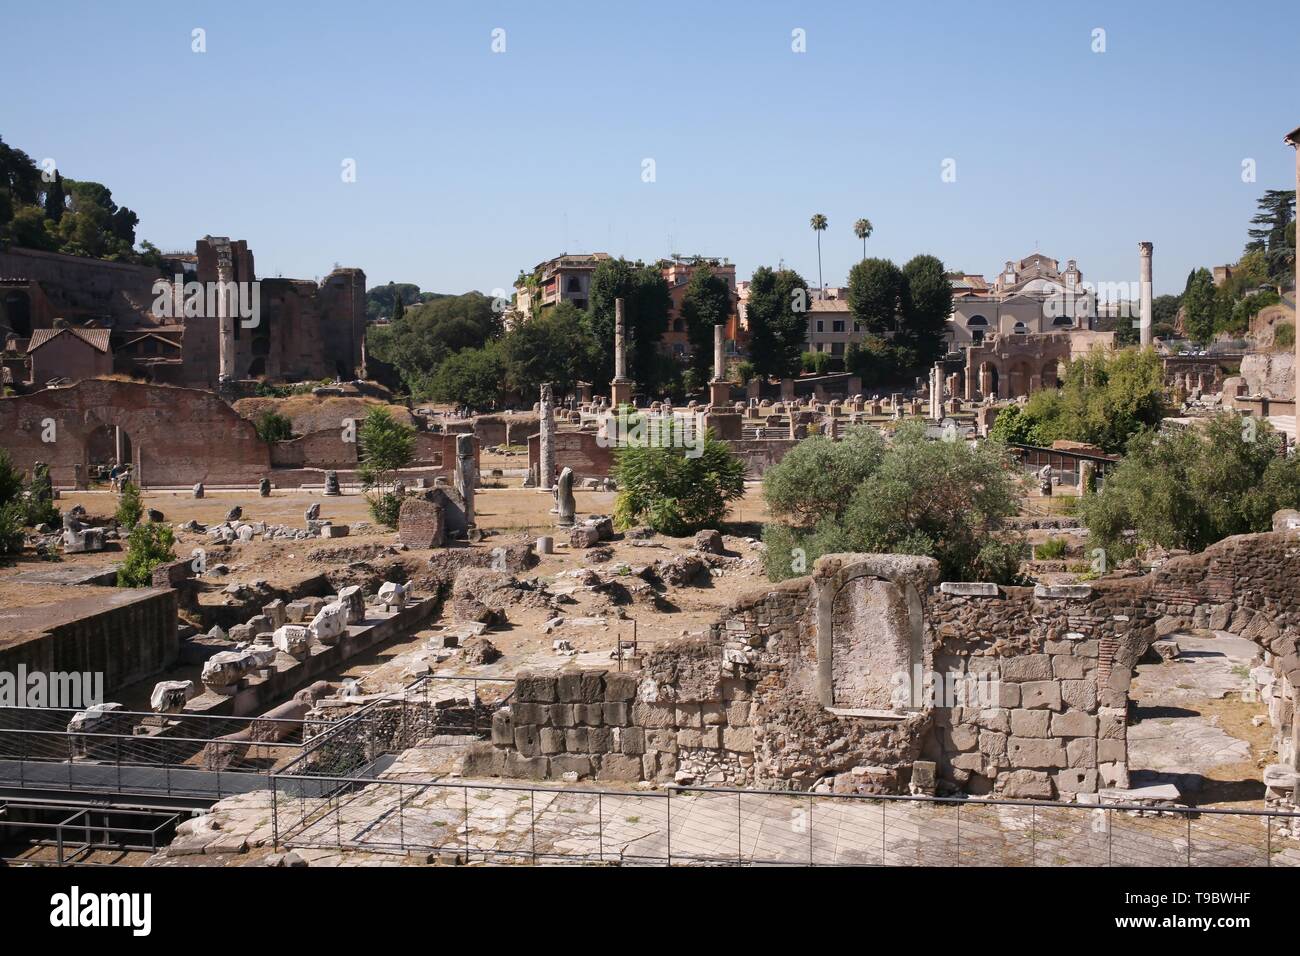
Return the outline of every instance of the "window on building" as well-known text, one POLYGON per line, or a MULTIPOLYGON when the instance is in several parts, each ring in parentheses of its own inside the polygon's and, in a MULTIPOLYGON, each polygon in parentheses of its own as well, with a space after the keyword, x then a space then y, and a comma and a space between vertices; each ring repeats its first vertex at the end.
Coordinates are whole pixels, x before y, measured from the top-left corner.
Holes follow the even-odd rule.
POLYGON ((1025 323, 1022 321, 1017 321, 1014 325, 1012 330, 1014 334, 1027 334, 1029 330, 1025 323))
POLYGON ((837 356, 843 356, 845 351, 845 343, 841 342, 836 342, 831 344, 831 354, 837 356))
POLYGON ((834 320, 832 323, 832 331, 836 333, 843 333, 845 330, 845 322, 842 320, 834 320))
POLYGON ((817 320, 816 325, 816 332, 824 332, 824 320, 817 320))

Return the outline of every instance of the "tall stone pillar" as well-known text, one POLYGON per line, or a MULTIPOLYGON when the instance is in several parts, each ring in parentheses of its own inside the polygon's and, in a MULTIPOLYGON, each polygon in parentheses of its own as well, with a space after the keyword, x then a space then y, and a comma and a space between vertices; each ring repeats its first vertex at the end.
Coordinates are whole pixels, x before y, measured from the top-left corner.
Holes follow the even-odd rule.
POLYGON ((931 368, 929 387, 929 416, 932 421, 941 421, 943 417, 943 405, 944 381, 943 366, 937 363, 931 368))
MULTIPOLYGON (((1296 128, 1286 138, 1286 142, 1296 149, 1296 177, 1297 195, 1300 195, 1300 128, 1296 128)), ((1300 336, 1297 336, 1295 346, 1295 399, 1298 411, 1300 409, 1300 336)), ((1296 295, 1300 297, 1300 257, 1296 258, 1296 295)), ((1300 298, 1298 300, 1296 328, 1300 331, 1300 298)), ((1300 735, 1300 720, 1294 721, 1297 734, 1300 735)), ((1300 761, 1300 749, 1296 760, 1300 761)))
POLYGON ((1139 242, 1140 258, 1140 316, 1139 320, 1140 344, 1144 349, 1152 344, 1153 294, 1152 283, 1152 260, 1153 244, 1149 242, 1139 242))
POLYGON ((234 287, 233 259, 229 240, 223 238, 212 241, 216 255, 218 290, 217 288, 217 313, 219 348, 219 369, 218 380, 222 383, 232 380, 235 374, 235 348, 234 311, 230 298, 230 294, 234 287))
POLYGON ((539 414, 539 463, 538 486, 540 491, 550 493, 554 482, 556 459, 555 442, 556 430, 554 410, 553 387, 551 383, 543 383, 540 388, 541 392, 539 414))
POLYGON ((475 525, 474 505, 475 487, 477 478, 473 455, 474 435, 467 433, 457 434, 455 444, 457 461, 454 476, 454 487, 463 500, 467 528, 475 525))
POLYGON ((634 384, 627 374, 626 363, 626 330, 624 312, 624 300, 620 297, 615 300, 615 321, 614 356, 615 374, 611 386, 611 405, 615 410, 621 405, 631 403, 634 384))
POLYGON ((728 403, 730 396, 730 383, 726 380, 725 369, 725 326, 721 324, 714 324, 714 371, 713 378, 709 384, 710 403, 715 411, 721 410, 728 403))
POLYGON ((977 370, 974 363, 974 347, 969 345, 966 349, 966 362, 964 374, 964 399, 968 402, 975 401, 977 370))

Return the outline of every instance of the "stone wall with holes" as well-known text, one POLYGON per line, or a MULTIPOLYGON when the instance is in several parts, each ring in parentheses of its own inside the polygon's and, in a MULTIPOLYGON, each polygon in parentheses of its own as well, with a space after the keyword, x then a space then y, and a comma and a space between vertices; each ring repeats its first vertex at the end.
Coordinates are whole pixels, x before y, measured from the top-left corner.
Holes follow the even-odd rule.
POLYGON ((1134 666, 1156 639, 1186 628, 1229 631, 1257 643, 1268 675, 1268 706, 1280 759, 1296 766, 1295 686, 1300 685, 1300 526, 1229 539, 1195 555, 1174 556, 1149 575, 1113 576, 1082 585, 1021 587, 949 582, 935 586, 939 570, 931 559, 892 555, 826 555, 818 561, 811 575, 758 590, 734 601, 703 636, 660 644, 637 673, 620 674, 576 669, 522 676, 514 703, 494 717, 492 740, 472 752, 465 773, 530 777, 745 785, 773 789, 829 789, 839 792, 963 792, 1035 799, 1085 799, 1102 788, 1128 786, 1128 694, 1134 666), (882 708, 882 679, 895 691, 882 708), (871 670, 871 680, 853 679, 856 667, 871 670))

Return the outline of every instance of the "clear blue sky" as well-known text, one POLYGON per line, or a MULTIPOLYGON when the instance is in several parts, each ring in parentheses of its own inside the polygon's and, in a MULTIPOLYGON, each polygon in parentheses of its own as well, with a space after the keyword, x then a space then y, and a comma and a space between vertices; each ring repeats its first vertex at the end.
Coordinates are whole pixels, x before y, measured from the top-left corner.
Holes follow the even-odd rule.
POLYGON ((851 222, 866 215, 875 225, 868 252, 902 261, 921 251, 938 255, 951 267, 993 276, 1005 260, 1040 250, 1063 261, 1074 257, 1090 281, 1136 281, 1139 239, 1154 241, 1156 292, 1180 292, 1189 268, 1236 259, 1258 194, 1294 184, 1294 154, 1281 137, 1300 124, 1300 5, 1296 0, 1068 3, 709 2, 688 4, 537 2, 129 2, 10 3, 0 21, 0 136, 38 159, 52 156, 67 177, 101 180, 141 217, 138 235, 166 249, 189 248, 205 233, 248 239, 261 276, 321 277, 336 263, 364 268, 372 285, 396 279, 446 293, 509 286, 520 269, 559 253, 601 250, 649 259, 677 252, 731 257, 743 279, 758 265, 784 261, 815 283, 818 267, 810 214, 830 217, 822 242, 825 282, 838 285, 862 252, 851 222), (191 53, 191 29, 206 29, 207 53, 191 53), (794 28, 806 30, 807 53, 790 51, 794 28), (1257 183, 1240 179, 1245 157, 1258 162, 1257 183), (506 53, 491 52, 492 29, 505 29, 506 53), (945 158, 956 159, 957 182, 940 181, 945 158), (356 160, 357 182, 341 182, 341 163, 356 160), (655 159, 657 182, 641 182, 644 158, 655 159), (1096 27, 1106 30, 1106 53, 1091 52, 1096 27))

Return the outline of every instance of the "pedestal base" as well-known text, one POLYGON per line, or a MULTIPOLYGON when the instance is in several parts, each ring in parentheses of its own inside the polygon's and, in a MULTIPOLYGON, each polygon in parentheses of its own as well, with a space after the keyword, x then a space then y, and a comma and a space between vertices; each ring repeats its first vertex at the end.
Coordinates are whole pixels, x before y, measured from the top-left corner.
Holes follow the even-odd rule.
POLYGON ((621 405, 625 404, 630 405, 632 401, 633 390, 635 383, 631 381, 620 381, 616 380, 611 383, 611 406, 614 411, 621 405))
POLYGON ((725 380, 714 380, 709 383, 709 397, 710 405, 716 410, 722 411, 725 406, 730 404, 731 383, 725 380))

